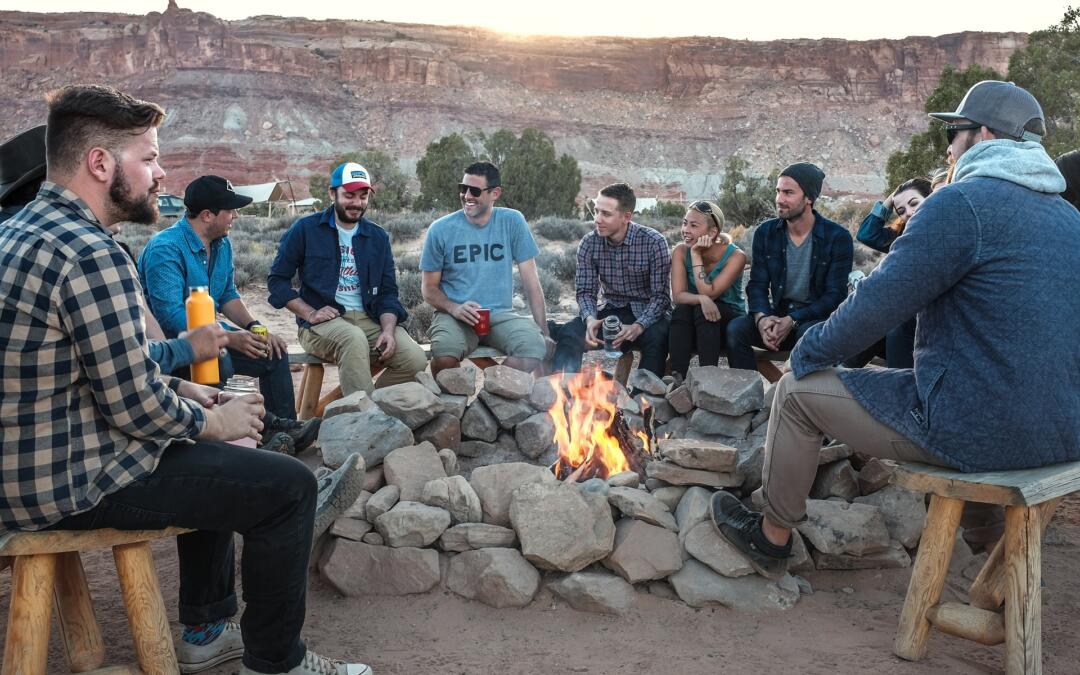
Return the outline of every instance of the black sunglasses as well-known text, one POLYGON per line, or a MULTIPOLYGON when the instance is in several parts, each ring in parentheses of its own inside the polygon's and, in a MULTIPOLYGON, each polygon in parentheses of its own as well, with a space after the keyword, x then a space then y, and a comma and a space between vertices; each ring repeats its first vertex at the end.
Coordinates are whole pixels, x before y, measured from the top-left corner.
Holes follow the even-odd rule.
POLYGON ((699 201, 691 204, 690 208, 706 215, 710 216, 719 228, 719 221, 710 204, 705 201, 699 201))
POLYGON ((458 185, 459 196, 468 193, 473 197, 479 197, 484 192, 493 190, 501 186, 496 185, 485 188, 482 188, 462 183, 458 185))
POLYGON ((978 123, 962 123, 960 124, 950 124, 945 127, 946 135, 948 143, 951 145, 955 138, 960 131, 978 129, 984 126, 978 123))

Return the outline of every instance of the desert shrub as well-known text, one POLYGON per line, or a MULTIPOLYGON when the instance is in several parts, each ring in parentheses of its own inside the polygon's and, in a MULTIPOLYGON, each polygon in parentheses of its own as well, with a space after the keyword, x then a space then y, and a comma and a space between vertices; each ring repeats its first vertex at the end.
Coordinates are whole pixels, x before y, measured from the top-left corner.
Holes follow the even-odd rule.
POLYGON ((545 297, 546 304, 551 305, 557 305, 561 299, 563 288, 563 284, 553 273, 543 269, 539 269, 538 272, 539 281, 545 297))
POLYGON ((591 223, 573 219, 553 216, 546 216, 536 220, 532 225, 533 233, 548 240, 555 241, 577 242, 594 227, 591 223))
POLYGON ((420 255, 416 253, 405 253, 405 254, 398 256, 395 265, 399 274, 403 271, 420 272, 420 255))
POLYGON ((390 234, 393 241, 403 241, 415 239, 423 234, 425 229, 438 217, 429 212, 403 212, 389 217, 379 224, 390 234))
POLYGON ((410 316, 406 326, 406 330, 413 339, 418 342, 428 342, 429 338, 428 331, 432 322, 434 313, 434 308, 426 303, 422 303, 408 308, 410 316))
POLYGON ((545 248, 541 250, 537 260, 537 265, 540 272, 546 272, 558 280, 566 283, 573 284, 576 277, 576 260, 577 254, 576 247, 571 246, 561 249, 545 248))
POLYGON ((397 277, 399 299, 404 307, 408 308, 424 303, 421 290, 421 273, 412 271, 399 271, 397 277))

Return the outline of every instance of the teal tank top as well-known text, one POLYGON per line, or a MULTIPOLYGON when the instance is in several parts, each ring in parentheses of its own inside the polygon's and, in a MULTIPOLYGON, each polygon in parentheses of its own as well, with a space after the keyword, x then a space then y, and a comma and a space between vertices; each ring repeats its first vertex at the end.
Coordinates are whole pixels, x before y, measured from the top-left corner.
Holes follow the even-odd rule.
MULTIPOLYGON (((717 299, 742 313, 746 313, 746 301, 743 289, 743 276, 741 273, 731 285, 717 299)), ((715 266, 706 276, 706 280, 711 283, 723 268, 729 257, 736 251, 740 250, 735 244, 731 242, 715 266)), ((688 247, 684 259, 687 274, 688 290, 692 293, 698 293, 694 280, 692 260, 688 247)))

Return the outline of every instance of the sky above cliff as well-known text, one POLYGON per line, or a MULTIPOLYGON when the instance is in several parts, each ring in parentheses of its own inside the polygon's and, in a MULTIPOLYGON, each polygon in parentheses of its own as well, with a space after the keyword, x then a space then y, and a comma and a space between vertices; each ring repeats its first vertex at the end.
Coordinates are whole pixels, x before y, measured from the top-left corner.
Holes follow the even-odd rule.
MULTIPOLYGON (((911 35, 939 35, 970 30, 1032 32, 1060 22, 1070 0, 1028 0, 1023 3, 988 0, 968 5, 929 0, 911 0, 889 3, 860 0, 774 0, 763 2, 710 3, 705 0, 669 0, 661 3, 630 0, 618 4, 599 0, 566 0, 456 3, 443 0, 418 0, 357 6, 331 0, 234 0, 227 4, 217 0, 179 0, 179 6, 231 20, 257 15, 302 16, 314 19, 350 19, 468 26, 518 33, 574 36, 595 35, 646 37, 699 35, 758 40, 831 37, 849 39, 899 38, 911 35)), ((166 0, 49 0, 47 7, 29 6, 24 2, 0 0, 0 9, 60 12, 89 11, 143 14, 166 9, 166 0)))

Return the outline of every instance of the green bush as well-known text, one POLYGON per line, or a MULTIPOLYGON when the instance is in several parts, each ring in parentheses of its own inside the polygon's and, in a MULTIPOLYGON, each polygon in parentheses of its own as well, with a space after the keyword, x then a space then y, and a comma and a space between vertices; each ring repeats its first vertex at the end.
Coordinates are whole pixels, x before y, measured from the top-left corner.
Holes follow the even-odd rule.
POLYGON ((576 247, 567 247, 560 250, 545 247, 541 250, 537 260, 538 269, 542 273, 546 272, 557 280, 571 284, 575 283, 576 275, 576 247))
POLYGON ((400 257, 395 264, 395 265, 399 275, 404 271, 416 272, 420 272, 420 255, 415 253, 408 253, 400 257))
POLYGON ((429 212, 403 212, 378 223, 391 235, 392 241, 406 241, 415 239, 421 236, 425 230, 437 217, 429 212))
POLYGON ((433 319, 434 311, 433 307, 425 303, 424 303, 407 308, 410 315, 409 319, 405 327, 409 335, 416 341, 421 343, 430 341, 428 332, 433 319))
POLYGON ((407 271, 399 271, 397 275, 398 293, 399 299, 404 307, 409 308, 424 303, 421 288, 421 281, 422 277, 419 272, 407 271))
POLYGON ((541 268, 538 272, 538 276, 542 290, 544 294, 546 304, 550 306, 557 305, 561 300, 563 289, 563 283, 553 273, 541 268))
POLYGON ((532 229, 535 234, 551 241, 579 242, 583 236, 594 229, 592 223, 569 218, 565 218, 554 216, 544 216, 533 222, 532 229))

